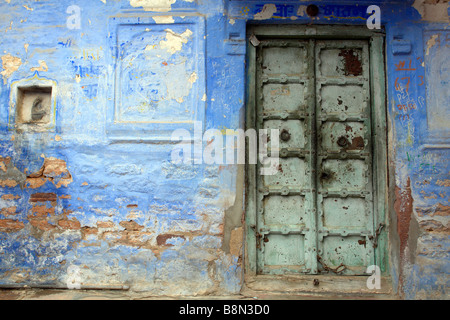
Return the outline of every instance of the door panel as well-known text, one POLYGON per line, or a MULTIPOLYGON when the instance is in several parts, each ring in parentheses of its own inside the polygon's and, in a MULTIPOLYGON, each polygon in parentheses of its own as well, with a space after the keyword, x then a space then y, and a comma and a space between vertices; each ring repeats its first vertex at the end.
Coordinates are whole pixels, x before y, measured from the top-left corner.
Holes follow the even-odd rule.
POLYGON ((338 236, 327 236, 323 241, 323 260, 326 266, 321 266, 321 270, 334 272, 325 268, 335 269, 337 273, 360 275, 364 275, 367 266, 371 265, 371 261, 369 253, 368 254, 369 246, 366 242, 366 238, 362 236, 348 236, 344 237, 338 236))
POLYGON ((319 63, 319 68, 320 76, 331 77, 353 77, 362 75, 363 69, 367 66, 362 63, 363 52, 361 47, 346 47, 346 43, 344 45, 337 48, 324 46, 318 53, 317 60, 319 63))
POLYGON ((351 160, 329 159, 323 159, 321 166, 321 172, 319 180, 319 184, 323 190, 323 192, 334 193, 346 191, 356 192, 357 193, 365 190, 365 187, 367 183, 366 177, 367 167, 363 160, 351 160))
POLYGON ((292 157, 289 158, 283 158, 279 159, 278 172, 274 175, 267 175, 262 177, 264 186, 278 189, 278 187, 290 187, 299 189, 303 189, 305 182, 305 163, 303 159, 292 157))
POLYGON ((296 76, 297 77, 306 73, 307 63, 301 63, 306 61, 306 51, 304 46, 294 45, 292 41, 279 41, 273 40, 270 45, 265 48, 262 53, 264 64, 262 67, 262 74, 265 76, 273 76, 278 77, 282 75, 296 76))
POLYGON ((279 117, 284 114, 300 114, 305 111, 305 105, 300 103, 304 101, 305 88, 304 83, 279 84, 273 83, 265 83, 262 89, 262 93, 264 98, 263 105, 264 116, 274 115, 279 117))
POLYGON ((366 107, 364 91, 363 87, 361 85, 349 84, 338 85, 333 83, 338 82, 333 78, 329 79, 329 84, 326 78, 323 78, 324 81, 318 83, 319 89, 318 96, 320 104, 320 111, 323 116, 334 116, 339 119, 356 115, 358 117, 366 111, 366 107))
POLYGON ((358 230, 367 226, 367 222, 370 218, 370 210, 368 210, 366 201, 361 198, 354 198, 350 201, 345 198, 336 198, 328 197, 323 199, 322 205, 323 217, 322 223, 324 228, 329 230, 334 229, 358 230))
POLYGON ((264 199, 264 205, 263 203, 265 209, 264 220, 265 225, 281 225, 285 224, 292 225, 303 225, 307 224, 308 218, 305 211, 305 201, 304 197, 299 195, 287 196, 281 196, 273 195, 264 199))

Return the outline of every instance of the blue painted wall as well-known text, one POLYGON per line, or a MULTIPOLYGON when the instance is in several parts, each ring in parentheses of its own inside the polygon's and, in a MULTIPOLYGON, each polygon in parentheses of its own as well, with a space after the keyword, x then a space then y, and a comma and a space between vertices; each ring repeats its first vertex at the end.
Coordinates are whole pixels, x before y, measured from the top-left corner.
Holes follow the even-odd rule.
POLYGON ((272 1, 277 11, 261 14, 265 1, 174 0, 146 1, 129 0, 31 1, 1 0, 0 5, 0 107, 0 284, 65 285, 74 277, 84 286, 126 286, 159 294, 218 294, 239 292, 243 280, 242 253, 243 175, 236 165, 173 164, 170 157, 175 145, 170 134, 176 129, 185 129, 193 139, 195 130, 243 128, 245 121, 245 30, 247 22, 294 24, 366 24, 368 5, 379 4, 386 35, 386 52, 389 168, 391 180, 390 229, 390 272, 395 288, 402 297, 410 299, 444 297, 448 286, 449 208, 449 88, 448 61, 450 41, 448 3, 428 4, 423 1, 272 1), (38 132, 26 126, 16 126, 16 88, 33 83, 54 84, 54 117, 48 127, 38 132), (312 20, 303 9, 310 3, 318 4, 320 15, 312 20), (70 9, 71 4, 81 9, 79 13, 70 9))

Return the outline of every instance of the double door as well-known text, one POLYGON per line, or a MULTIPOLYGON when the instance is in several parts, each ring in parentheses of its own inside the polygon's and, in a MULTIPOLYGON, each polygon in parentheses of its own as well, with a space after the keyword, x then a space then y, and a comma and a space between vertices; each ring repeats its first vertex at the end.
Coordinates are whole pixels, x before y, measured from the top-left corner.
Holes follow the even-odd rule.
POLYGON ((255 239, 251 242, 256 248, 256 274, 285 274, 294 273, 307 274, 330 273, 350 275, 364 275, 368 266, 375 264, 374 236, 376 231, 374 225, 371 109, 370 98, 369 42, 364 40, 353 40, 283 39, 270 38, 261 40, 255 50, 254 82, 255 86, 254 129, 268 129, 269 148, 272 138, 270 129, 279 129, 279 164, 275 175, 259 175, 264 165, 258 164, 255 177, 254 196, 255 223, 251 226, 255 239))

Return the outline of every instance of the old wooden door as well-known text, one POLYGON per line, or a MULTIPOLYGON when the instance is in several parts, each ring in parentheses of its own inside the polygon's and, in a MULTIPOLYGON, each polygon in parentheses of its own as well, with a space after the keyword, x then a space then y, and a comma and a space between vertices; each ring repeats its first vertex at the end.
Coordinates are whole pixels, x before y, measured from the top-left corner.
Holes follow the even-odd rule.
POLYGON ((373 242, 376 231, 374 225, 372 127, 371 116, 369 46, 369 40, 336 40, 264 38, 259 40, 255 49, 254 80, 254 125, 257 129, 279 129, 279 149, 280 161, 276 175, 260 175, 257 168, 255 176, 254 197, 255 223, 249 227, 255 232, 256 274, 275 274, 298 273, 310 274, 325 273, 352 275, 363 275, 368 266, 375 264, 375 252, 373 242))

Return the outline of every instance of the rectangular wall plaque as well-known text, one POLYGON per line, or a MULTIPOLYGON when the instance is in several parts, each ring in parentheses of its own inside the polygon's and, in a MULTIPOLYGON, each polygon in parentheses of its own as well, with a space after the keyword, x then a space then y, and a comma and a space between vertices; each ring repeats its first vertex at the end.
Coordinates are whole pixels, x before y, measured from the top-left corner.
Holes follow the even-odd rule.
POLYGON ((170 140, 171 132, 176 129, 193 130, 194 121, 203 121, 205 109, 204 97, 206 93, 205 68, 205 29, 203 17, 178 17, 174 23, 157 24, 152 17, 111 18, 110 23, 110 34, 112 58, 114 62, 114 82, 111 86, 108 113, 108 135, 113 138, 129 140, 153 140, 157 141, 170 140))

